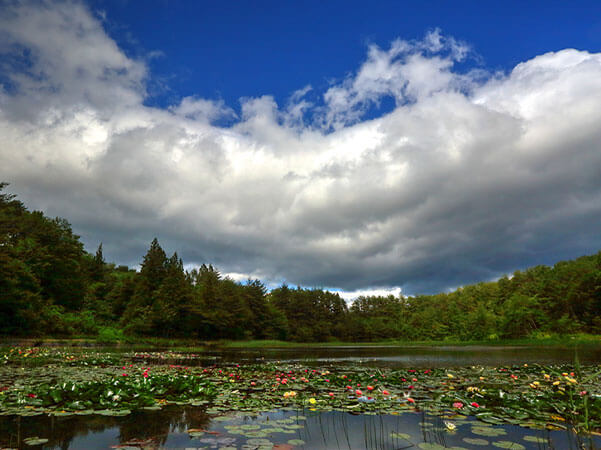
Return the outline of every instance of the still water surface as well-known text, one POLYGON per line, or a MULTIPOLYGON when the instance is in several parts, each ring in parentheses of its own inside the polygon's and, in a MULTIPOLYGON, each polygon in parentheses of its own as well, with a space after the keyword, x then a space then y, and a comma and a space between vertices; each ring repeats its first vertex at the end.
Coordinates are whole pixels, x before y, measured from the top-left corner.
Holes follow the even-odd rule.
MULTIPOLYGON (((573 364, 576 359, 583 364, 601 364, 601 346, 573 347, 497 346, 466 346, 420 347, 364 346, 353 347, 343 346, 304 348, 275 348, 235 350, 217 350, 204 352, 192 360, 186 359, 168 358, 170 363, 183 363, 189 365, 201 365, 237 362, 250 363, 266 361, 297 362, 310 365, 339 364, 360 365, 395 368, 465 367, 474 365, 495 366, 530 364, 573 364)), ((157 363, 166 360, 154 358, 157 363)))
POLYGON ((532 430, 511 425, 489 426, 473 419, 445 419, 425 413, 408 412, 398 415, 355 415, 341 412, 279 411, 250 415, 236 415, 224 420, 211 419, 200 407, 170 407, 159 411, 136 412, 124 417, 85 416, 53 417, 44 416, 3 418, 0 422, 1 445, 6 447, 35 448, 23 444, 23 437, 39 436, 48 439, 43 448, 53 449, 166 448, 170 449, 193 448, 293 449, 394 449, 413 448, 418 449, 465 448, 564 449, 599 448, 601 439, 592 440, 564 431, 532 430), (457 428, 452 432, 447 429, 445 422, 452 422, 457 428))
MULTIPOLYGON (((44 415, 28 417, 0 416, 0 448, 95 449, 122 448, 144 448, 283 449, 420 449, 463 448, 564 449, 601 448, 601 438, 577 436, 569 430, 534 430, 511 425, 488 425, 471 418, 444 418, 424 412, 407 412, 402 414, 360 415, 334 411, 322 412, 307 410, 280 410, 257 414, 235 412, 218 418, 207 414, 203 407, 170 406, 158 411, 141 411, 122 417, 95 415, 57 417, 44 415), (23 439, 35 436, 48 440, 45 444, 29 447, 23 439), (449 430, 448 422, 455 426, 455 430, 449 430)), ((469 347, 407 348, 375 347, 349 347, 270 349, 209 351, 191 356, 186 354, 163 357, 151 352, 140 352, 132 359, 161 364, 201 365, 271 361, 298 362, 309 365, 357 365, 400 368, 451 367, 478 365, 496 366, 532 363, 550 364, 573 363, 576 357, 583 364, 601 364, 601 351, 598 347, 586 349, 523 347, 469 347)))

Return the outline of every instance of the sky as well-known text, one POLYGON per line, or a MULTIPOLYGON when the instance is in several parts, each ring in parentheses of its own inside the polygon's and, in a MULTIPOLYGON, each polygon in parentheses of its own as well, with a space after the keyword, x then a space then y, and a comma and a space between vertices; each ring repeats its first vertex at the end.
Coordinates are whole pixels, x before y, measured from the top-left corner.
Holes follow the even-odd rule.
POLYGON ((601 248, 601 10, 600 2, 482 2, 454 1, 398 2, 308 1, 206 2, 153 0, 13 1, 0 2, 0 178, 30 208, 68 219, 91 253, 102 242, 106 260, 137 267, 155 236, 169 255, 176 250, 189 268, 207 262, 235 280, 259 278, 272 288, 282 283, 339 290, 345 298, 371 293, 415 295, 446 291, 466 284, 492 280, 516 270, 598 252, 601 248))

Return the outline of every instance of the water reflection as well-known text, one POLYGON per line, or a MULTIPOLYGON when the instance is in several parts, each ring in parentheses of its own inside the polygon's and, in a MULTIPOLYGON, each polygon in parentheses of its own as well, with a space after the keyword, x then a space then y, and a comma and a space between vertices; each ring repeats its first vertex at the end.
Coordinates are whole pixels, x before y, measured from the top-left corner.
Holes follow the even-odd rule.
MULTIPOLYGON (((296 362, 319 365, 325 363, 348 364, 364 364, 377 367, 406 368, 454 367, 478 365, 493 366, 531 364, 572 364, 577 359, 584 364, 601 364, 601 346, 578 349, 569 347, 478 346, 412 347, 358 346, 354 347, 286 348, 211 350, 196 354, 194 358, 144 358, 140 356, 133 359, 141 361, 188 365, 206 365, 236 362, 247 363, 258 363, 267 361, 296 362)), ((141 351, 138 355, 145 354, 141 351)))
POLYGON ((281 449, 301 448, 318 450, 337 449, 369 449, 436 448, 455 447, 468 448, 563 449, 600 448, 601 438, 590 439, 579 437, 568 431, 531 430, 514 426, 490 426, 470 418, 444 418, 423 412, 419 413, 409 412, 398 415, 356 415, 344 412, 288 411, 282 410, 258 414, 240 414, 226 418, 211 418, 201 407, 172 407, 157 411, 142 411, 123 417, 108 417, 99 415, 58 417, 39 416, 33 417, 0 417, 0 447, 17 448, 30 448, 22 440, 35 435, 49 440, 43 447, 50 449, 103 449, 121 447, 154 449, 159 448, 219 448, 228 447, 254 449, 265 449, 277 446, 281 449), (449 422, 457 428, 453 431, 449 431, 449 422))
POLYGON ((31 417, 0 417, 0 447, 23 447, 25 438, 36 436, 50 440, 43 448, 77 449, 108 448, 114 444, 139 442, 140 446, 155 448, 164 446, 170 434, 180 434, 191 428, 208 428, 210 423, 210 417, 202 408, 186 407, 172 407, 156 411, 142 411, 134 412, 126 416, 112 417, 97 415, 46 416, 42 415, 31 417))

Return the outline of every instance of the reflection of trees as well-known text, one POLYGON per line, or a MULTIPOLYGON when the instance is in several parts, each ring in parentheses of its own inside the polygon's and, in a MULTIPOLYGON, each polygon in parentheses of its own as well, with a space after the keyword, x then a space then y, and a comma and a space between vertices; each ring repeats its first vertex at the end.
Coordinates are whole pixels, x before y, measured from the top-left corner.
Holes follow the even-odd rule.
POLYGON ((169 407, 159 411, 152 411, 133 413, 125 418, 130 419, 119 424, 120 436, 120 442, 125 442, 135 439, 153 439, 157 444, 164 445, 170 432, 184 432, 189 428, 208 428, 210 422, 209 417, 202 408, 189 406, 185 407, 169 407))
MULTIPOLYGON (((10 416, 0 417, 0 447, 24 447, 23 438, 35 436, 50 439, 46 445, 63 449, 68 449, 73 439, 114 429, 119 429, 119 443, 136 440, 153 442, 145 444, 145 448, 155 445, 160 446, 164 445, 170 432, 184 432, 189 428, 209 428, 209 417, 202 408, 187 406, 183 407, 173 406, 157 411, 144 411, 134 412, 127 416, 115 417, 96 415, 59 417, 55 416, 46 416, 20 417, 10 416)), ((94 438, 91 436, 90 447, 93 447, 94 438)))

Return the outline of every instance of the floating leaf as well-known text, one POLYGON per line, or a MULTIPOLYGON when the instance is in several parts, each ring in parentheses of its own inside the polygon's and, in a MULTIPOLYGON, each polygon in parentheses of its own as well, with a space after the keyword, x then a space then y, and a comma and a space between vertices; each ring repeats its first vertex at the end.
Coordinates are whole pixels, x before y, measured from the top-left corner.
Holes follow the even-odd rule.
POLYGON ((248 439, 247 442, 248 445, 260 446, 269 445, 273 445, 273 444, 270 440, 266 439, 262 439, 254 438, 252 439, 248 439))
POLYGON ((548 443, 548 439, 547 439, 540 437, 531 435, 527 435, 522 438, 526 441, 540 444, 544 444, 548 443))
POLYGON ((48 439, 36 437, 32 437, 23 439, 23 442, 27 445, 31 446, 38 445, 42 445, 48 442, 48 439))
POLYGON ((495 437, 503 435, 507 435, 505 430, 501 428, 485 427, 473 427, 471 430, 472 433, 478 435, 490 437, 495 437))
POLYGON ((521 450, 525 450, 524 446, 518 443, 509 441, 500 441, 496 442, 493 442, 492 445, 496 447, 506 449, 521 450))
POLYGON ((418 447, 423 450, 444 450, 447 448, 446 447, 440 444, 436 443, 430 443, 425 442, 418 444, 418 447))
POLYGON ((462 439, 465 442, 472 445, 484 446, 488 446, 490 442, 484 439, 476 438, 472 438, 466 437, 462 439))
POLYGON ((395 439, 399 439, 410 440, 411 438, 411 436, 409 434, 397 432, 392 432, 390 435, 391 438, 395 439))

